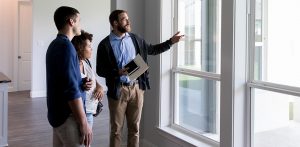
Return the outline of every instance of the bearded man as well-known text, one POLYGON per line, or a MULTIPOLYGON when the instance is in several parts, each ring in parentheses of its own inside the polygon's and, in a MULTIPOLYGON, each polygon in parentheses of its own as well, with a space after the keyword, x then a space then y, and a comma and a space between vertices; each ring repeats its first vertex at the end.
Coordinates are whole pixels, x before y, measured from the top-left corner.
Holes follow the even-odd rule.
POLYGON ((127 12, 124 10, 115 10, 110 14, 109 19, 112 29, 110 34, 99 43, 97 54, 97 61, 96 70, 98 75, 106 78, 106 82, 108 89, 107 96, 108 94, 108 99, 110 115, 110 147, 121 147, 121 136, 124 119, 126 117, 128 129, 128 134, 127 147, 139 147, 139 130, 145 90, 150 88, 148 76, 149 72, 147 71, 135 80, 130 80, 128 76, 128 69, 123 67, 129 62, 135 58, 138 53, 144 60, 147 64, 147 55, 156 55, 168 50, 169 50, 172 45, 178 42, 183 36, 178 32, 170 39, 162 43, 154 45, 149 44, 143 39, 133 33, 130 33, 131 29, 129 18, 127 12))

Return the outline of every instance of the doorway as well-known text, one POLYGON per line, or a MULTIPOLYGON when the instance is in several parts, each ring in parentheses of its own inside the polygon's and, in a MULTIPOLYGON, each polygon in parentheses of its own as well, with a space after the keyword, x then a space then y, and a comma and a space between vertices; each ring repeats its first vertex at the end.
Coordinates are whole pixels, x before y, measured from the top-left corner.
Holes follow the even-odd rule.
POLYGON ((18 80, 17 89, 15 90, 19 91, 30 90, 31 88, 31 84, 32 58, 32 3, 29 1, 19 1, 18 4, 18 58, 18 80))

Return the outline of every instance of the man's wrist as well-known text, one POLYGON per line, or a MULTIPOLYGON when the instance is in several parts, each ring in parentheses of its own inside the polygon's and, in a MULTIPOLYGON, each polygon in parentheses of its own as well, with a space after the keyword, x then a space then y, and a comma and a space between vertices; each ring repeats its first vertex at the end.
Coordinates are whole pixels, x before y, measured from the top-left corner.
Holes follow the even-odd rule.
POLYGON ((168 39, 170 40, 167 40, 168 43, 170 47, 173 45, 172 38, 168 39))

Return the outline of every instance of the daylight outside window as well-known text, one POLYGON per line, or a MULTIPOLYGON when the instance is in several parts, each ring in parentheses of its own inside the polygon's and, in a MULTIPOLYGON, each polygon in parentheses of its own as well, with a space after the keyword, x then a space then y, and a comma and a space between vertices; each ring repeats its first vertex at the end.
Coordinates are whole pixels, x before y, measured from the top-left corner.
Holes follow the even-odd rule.
POLYGON ((180 30, 185 36, 184 41, 179 42, 177 47, 175 50, 175 56, 173 60, 173 77, 174 85, 173 89, 174 101, 173 126, 192 133, 208 137, 216 141, 219 141, 220 126, 220 77, 220 28, 220 9, 218 4, 219 0, 177 0, 175 6, 176 16, 175 14, 176 21, 175 22, 176 30, 180 30))
POLYGON ((299 96, 300 90, 300 68, 298 68, 300 61, 300 28, 299 30, 300 22, 300 1, 295 0, 279 1, 273 1, 255 0, 255 17, 254 26, 255 38, 253 40, 254 47, 252 51, 253 59, 249 65, 253 66, 252 79, 250 79, 251 100, 253 109, 251 110, 252 116, 251 124, 252 128, 251 131, 252 147, 269 147, 273 146, 280 147, 293 147, 300 146, 299 138, 300 126, 300 100, 299 96))

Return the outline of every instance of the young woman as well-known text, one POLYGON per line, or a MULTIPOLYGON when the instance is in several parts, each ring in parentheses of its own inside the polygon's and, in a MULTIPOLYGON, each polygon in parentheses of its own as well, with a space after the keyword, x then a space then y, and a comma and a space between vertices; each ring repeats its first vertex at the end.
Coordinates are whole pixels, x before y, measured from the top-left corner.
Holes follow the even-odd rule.
POLYGON ((88 59, 91 58, 92 54, 92 50, 91 45, 93 35, 89 33, 82 30, 81 35, 77 36, 75 36, 72 40, 72 42, 77 52, 80 62, 79 60, 80 65, 81 77, 85 80, 92 80, 92 86, 90 90, 86 91, 86 98, 85 102, 87 119, 90 126, 92 129, 93 123, 93 116, 96 112, 97 106, 99 101, 102 101, 102 99, 104 95, 103 87, 98 83, 96 79, 97 75, 95 71, 92 70, 90 63, 88 59))

